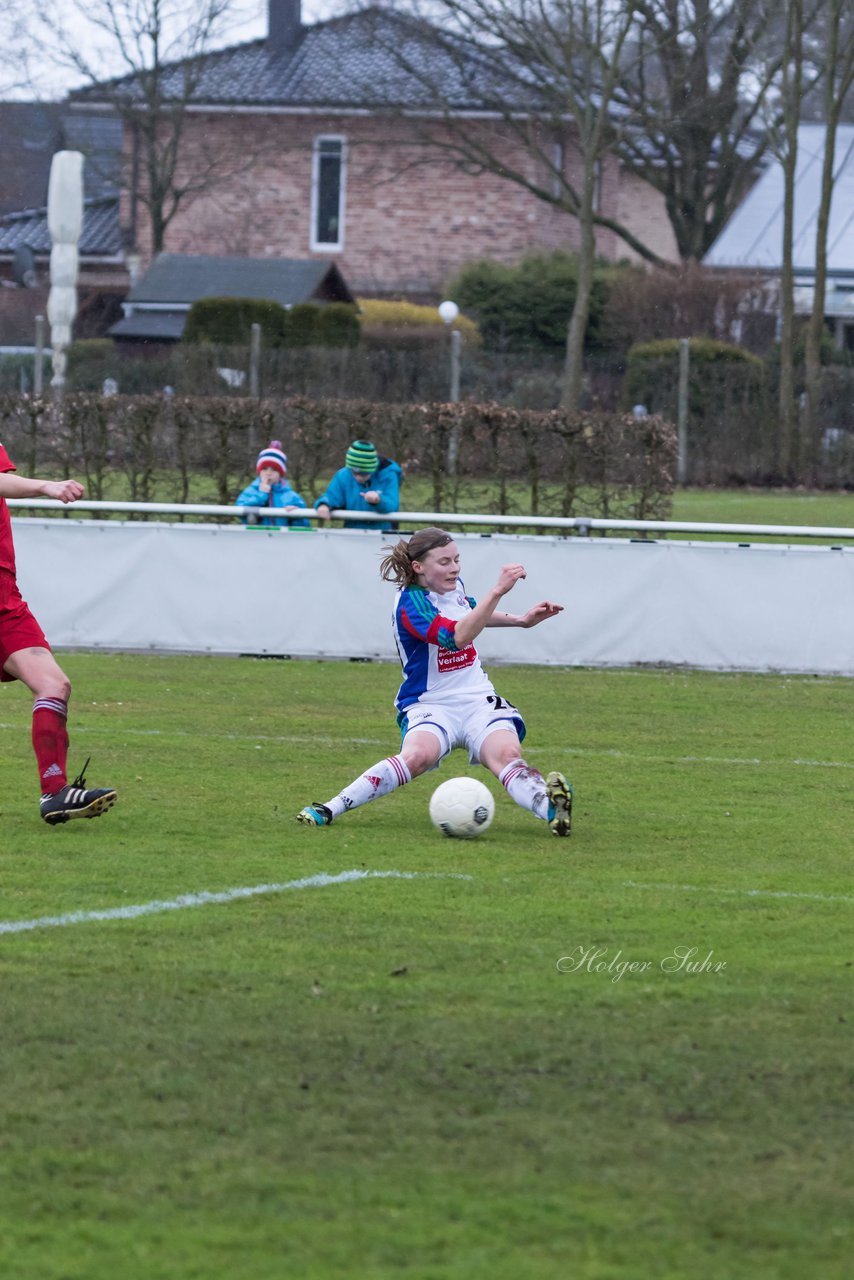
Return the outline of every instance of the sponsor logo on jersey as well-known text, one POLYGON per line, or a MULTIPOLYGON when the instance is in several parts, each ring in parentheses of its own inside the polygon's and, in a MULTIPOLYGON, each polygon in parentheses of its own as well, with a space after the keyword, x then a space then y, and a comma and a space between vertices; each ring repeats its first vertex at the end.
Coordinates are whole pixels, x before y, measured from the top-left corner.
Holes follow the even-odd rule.
POLYGON ((469 645, 461 650, 450 651, 440 648, 438 652, 438 672, 443 673, 452 672, 464 669, 473 665, 476 659, 477 655, 474 645, 469 645))

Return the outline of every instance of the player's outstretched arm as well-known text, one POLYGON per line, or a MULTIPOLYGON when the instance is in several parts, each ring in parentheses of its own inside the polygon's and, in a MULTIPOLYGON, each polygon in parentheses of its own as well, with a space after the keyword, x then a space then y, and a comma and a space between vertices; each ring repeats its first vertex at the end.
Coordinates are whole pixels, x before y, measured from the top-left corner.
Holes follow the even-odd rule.
POLYGON ((65 503, 70 503, 82 497, 85 491, 83 485, 74 480, 52 481, 20 476, 3 472, 0 476, 0 498, 28 498, 43 497, 55 499, 65 503))
POLYGON ((519 625, 524 628, 530 628, 548 619, 556 616, 564 610, 564 606, 548 601, 543 601, 530 608, 522 617, 519 625))
POLYGON ((487 625, 491 627, 507 627, 530 628, 547 619, 556 616, 563 611, 564 606, 548 601, 544 601, 532 607, 524 614, 520 615, 501 612, 494 613, 487 625))
POLYGON ((470 644, 490 622, 501 599, 510 591, 517 581, 526 576, 526 572, 522 564, 503 565, 495 586, 480 599, 474 609, 457 623, 454 634, 455 641, 458 648, 463 648, 470 644))

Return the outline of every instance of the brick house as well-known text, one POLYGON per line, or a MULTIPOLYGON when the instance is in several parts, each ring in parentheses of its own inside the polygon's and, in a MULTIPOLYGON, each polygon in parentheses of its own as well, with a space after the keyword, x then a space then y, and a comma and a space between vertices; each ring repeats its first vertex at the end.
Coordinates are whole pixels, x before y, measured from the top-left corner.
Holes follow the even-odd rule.
MULTIPOLYGON (((164 249, 173 253, 334 261, 355 293, 435 299, 450 275, 469 259, 487 257, 510 263, 531 249, 572 248, 577 242, 576 219, 539 200, 519 186, 489 173, 466 174, 456 163, 419 145, 416 128, 400 109, 418 115, 420 89, 415 79, 403 75, 385 49, 394 40, 413 37, 413 29, 402 16, 378 8, 303 27, 299 0, 268 0, 268 37, 207 55, 185 125, 180 158, 183 176, 214 166, 215 179, 206 190, 186 199, 167 228, 164 249)), ((610 158, 599 177, 600 209, 621 220, 665 259, 678 257, 661 196, 610 158)), ((119 203, 123 241, 139 255, 143 269, 151 259, 151 237, 145 209, 126 184, 119 203)), ((71 102, 78 113, 105 109, 96 87, 73 93, 71 102)), ((602 231, 598 240, 601 255, 613 259, 633 256, 611 231, 602 231)), ((482 105, 460 84, 459 113, 483 119, 482 105)), ((134 137, 124 136, 127 170, 139 173, 142 168, 134 137)), ((508 139, 508 159, 529 169, 535 161, 525 154, 514 154, 508 139)), ((563 163, 574 164, 569 141, 563 163)), ((425 45, 424 58, 441 56, 425 45)), ((180 70, 176 68, 173 94, 178 92, 180 70)))

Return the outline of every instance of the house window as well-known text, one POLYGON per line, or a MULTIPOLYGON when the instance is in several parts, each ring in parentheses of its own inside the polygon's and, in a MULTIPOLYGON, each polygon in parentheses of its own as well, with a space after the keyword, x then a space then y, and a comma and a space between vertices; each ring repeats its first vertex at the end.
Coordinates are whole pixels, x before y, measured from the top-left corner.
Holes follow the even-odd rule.
POLYGON ((346 163, 344 138, 335 136, 321 136, 315 139, 313 153, 311 228, 311 250, 334 251, 343 249, 346 163))

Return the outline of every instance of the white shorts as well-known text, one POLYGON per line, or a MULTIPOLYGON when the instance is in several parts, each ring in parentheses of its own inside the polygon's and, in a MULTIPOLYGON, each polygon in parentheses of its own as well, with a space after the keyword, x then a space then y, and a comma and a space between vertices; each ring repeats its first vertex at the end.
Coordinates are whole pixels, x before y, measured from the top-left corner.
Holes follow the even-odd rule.
POLYGON ((526 728, 518 709, 496 694, 460 699, 452 706, 437 703, 419 702, 410 705, 398 718, 403 740, 414 732, 430 732, 438 739, 441 751, 440 760, 453 749, 465 747, 468 751, 470 763, 480 763, 480 752, 485 739, 496 730, 505 729, 516 733, 521 743, 525 736, 526 728))

